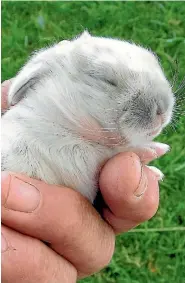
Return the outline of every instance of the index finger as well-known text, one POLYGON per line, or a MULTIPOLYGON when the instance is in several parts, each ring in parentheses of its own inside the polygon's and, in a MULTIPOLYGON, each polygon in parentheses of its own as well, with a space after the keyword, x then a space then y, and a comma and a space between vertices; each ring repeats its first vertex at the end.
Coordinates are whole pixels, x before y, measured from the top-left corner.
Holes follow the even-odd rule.
POLYGON ((88 275, 96 272, 108 264, 112 256, 114 249, 114 241, 115 236, 111 228, 99 215, 88 201, 77 192, 69 188, 49 185, 37 180, 31 179, 25 176, 10 174, 3 172, 2 177, 2 222, 13 229, 46 242, 50 243, 50 247, 65 258, 75 266, 78 271, 79 276, 88 275))
POLYGON ((1 266, 2 270, 2 282, 6 282, 23 283, 27 282, 32 283, 38 282, 41 283, 52 282, 75 283, 77 276, 77 272, 73 265, 51 249, 42 242, 34 238, 22 234, 7 227, 2 225, 2 243, 1 256, 2 262, 1 266))

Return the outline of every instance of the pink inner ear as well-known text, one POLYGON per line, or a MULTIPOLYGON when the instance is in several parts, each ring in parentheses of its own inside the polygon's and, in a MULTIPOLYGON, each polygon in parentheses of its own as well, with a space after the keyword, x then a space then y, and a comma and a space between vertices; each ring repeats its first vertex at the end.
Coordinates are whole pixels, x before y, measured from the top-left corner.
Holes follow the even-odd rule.
POLYGON ((9 107, 8 102, 8 92, 11 85, 14 79, 9 79, 11 80, 7 80, 2 83, 1 88, 1 110, 3 113, 6 109, 7 111, 8 105, 9 107))
POLYGON ((111 147, 122 144, 123 143, 123 139, 118 133, 114 133, 110 131, 104 129, 97 121, 93 119, 88 117, 88 120, 81 120, 81 122, 79 132, 81 136, 83 139, 93 141, 101 144, 107 146, 111 147))

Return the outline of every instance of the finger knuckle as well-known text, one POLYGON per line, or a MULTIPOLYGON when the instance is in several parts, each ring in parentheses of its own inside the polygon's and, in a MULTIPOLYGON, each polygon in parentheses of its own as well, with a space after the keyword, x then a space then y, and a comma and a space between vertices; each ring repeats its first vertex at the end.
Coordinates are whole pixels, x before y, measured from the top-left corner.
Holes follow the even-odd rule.
POLYGON ((148 199, 147 201, 146 208, 144 215, 143 214, 144 219, 143 219, 144 221, 147 220, 151 219, 156 213, 158 208, 158 203, 159 203, 158 199, 154 196, 151 195, 148 199))
POLYGON ((106 234, 104 239, 103 237, 102 240, 102 245, 101 243, 102 248, 100 249, 98 249, 96 256, 97 266, 97 270, 100 270, 105 267, 109 264, 112 258, 114 252, 115 246, 115 237, 113 233, 111 233, 107 236, 106 234), (106 242, 105 240, 106 238, 106 242))

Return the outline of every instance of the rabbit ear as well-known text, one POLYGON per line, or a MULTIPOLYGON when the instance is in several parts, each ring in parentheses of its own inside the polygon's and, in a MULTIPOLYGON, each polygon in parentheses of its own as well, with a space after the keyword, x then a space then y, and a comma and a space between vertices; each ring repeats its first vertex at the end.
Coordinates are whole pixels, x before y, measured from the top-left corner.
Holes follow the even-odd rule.
POLYGON ((38 81, 41 74, 41 67, 42 63, 40 62, 34 63, 34 64, 30 62, 29 64, 22 68, 22 69, 18 74, 13 81, 11 86, 9 90, 8 97, 8 102, 9 106, 11 106, 16 104, 26 96, 26 93, 28 89, 32 86, 38 81))
POLYGON ((84 38, 87 39, 91 37, 90 32, 89 34, 88 30, 86 30, 80 35, 84 38))

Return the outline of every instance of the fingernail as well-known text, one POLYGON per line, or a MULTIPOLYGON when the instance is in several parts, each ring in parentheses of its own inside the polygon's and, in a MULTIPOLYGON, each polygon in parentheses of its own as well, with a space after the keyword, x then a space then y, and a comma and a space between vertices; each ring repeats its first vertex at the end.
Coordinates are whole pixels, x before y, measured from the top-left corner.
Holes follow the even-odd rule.
POLYGON ((143 153, 142 160, 145 164, 146 163, 150 162, 150 161, 158 158, 159 157, 156 151, 157 150, 155 150, 152 148, 151 148, 147 150, 147 157, 145 157, 145 153, 143 153))
POLYGON ((147 188, 148 182, 147 178, 144 171, 144 168, 145 167, 141 166, 141 176, 139 184, 134 194, 136 197, 139 197, 143 195, 147 188))
POLYGON ((22 180, 21 177, 16 176, 7 172, 2 172, 2 184, 7 187, 6 192, 6 196, 5 200, 4 207, 11 210, 23 212, 33 212, 38 206, 40 202, 40 193, 38 189, 32 184, 28 182, 22 180))
POLYGON ((158 181, 163 181, 164 177, 164 174, 157 168, 153 166, 148 166, 146 165, 147 168, 152 171, 158 181))
POLYGON ((3 234, 1 232, 1 251, 2 253, 6 251, 8 249, 8 245, 6 240, 3 234))
POLYGON ((150 149, 147 150, 147 156, 145 159, 143 156, 142 160, 145 164, 149 163, 151 161, 160 157, 164 155, 170 150, 170 146, 169 145, 157 142, 155 142, 152 148, 152 144, 150 148, 150 149))
POLYGON ((158 157, 159 157, 165 154, 169 151, 170 151, 170 146, 166 144, 157 142, 155 142, 155 149, 157 156, 158 157))

